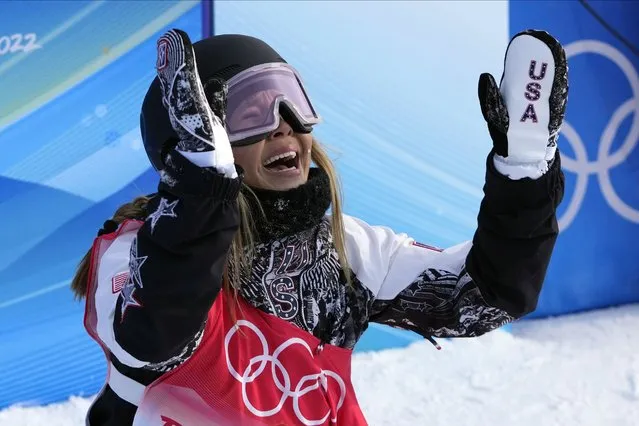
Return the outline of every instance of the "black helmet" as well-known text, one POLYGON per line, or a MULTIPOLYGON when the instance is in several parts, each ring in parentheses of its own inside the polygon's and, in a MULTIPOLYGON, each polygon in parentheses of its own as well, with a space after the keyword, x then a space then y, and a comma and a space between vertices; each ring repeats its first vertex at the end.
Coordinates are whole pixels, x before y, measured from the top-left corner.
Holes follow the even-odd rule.
MULTIPOLYGON (((213 79, 221 79, 226 81, 240 72, 257 65, 278 62, 286 62, 277 52, 262 40, 244 35, 234 35, 230 34, 214 36, 197 42, 193 45, 200 79, 208 98, 207 85, 213 79)), ((157 77, 153 80, 143 102, 140 120, 141 136, 149 159, 156 170, 162 170, 164 166, 163 158, 177 143, 178 137, 171 125, 168 113, 162 102, 162 95, 159 81, 157 77)))

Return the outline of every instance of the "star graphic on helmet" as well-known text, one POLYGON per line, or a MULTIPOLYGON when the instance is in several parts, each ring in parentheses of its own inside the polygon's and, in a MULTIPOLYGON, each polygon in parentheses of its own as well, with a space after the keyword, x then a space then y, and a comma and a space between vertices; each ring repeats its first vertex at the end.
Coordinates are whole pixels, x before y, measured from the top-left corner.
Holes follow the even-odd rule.
POLYGON ((148 216, 147 220, 150 220, 151 232, 153 232, 156 225, 160 218, 164 216, 173 218, 178 217, 174 210, 180 200, 176 200, 170 203, 164 198, 161 198, 160 203, 156 211, 148 216))

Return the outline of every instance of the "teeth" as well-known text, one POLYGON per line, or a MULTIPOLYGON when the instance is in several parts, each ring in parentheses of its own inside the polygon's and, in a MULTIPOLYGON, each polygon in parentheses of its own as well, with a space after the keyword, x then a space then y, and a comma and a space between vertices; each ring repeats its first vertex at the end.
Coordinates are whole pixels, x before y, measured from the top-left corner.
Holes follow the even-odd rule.
POLYGON ((289 152, 284 153, 268 158, 262 165, 267 166, 272 163, 278 160, 286 158, 296 158, 297 153, 293 151, 289 151, 289 152))
POLYGON ((291 167, 279 166, 273 170, 276 172, 282 172, 296 170, 296 167, 291 167))

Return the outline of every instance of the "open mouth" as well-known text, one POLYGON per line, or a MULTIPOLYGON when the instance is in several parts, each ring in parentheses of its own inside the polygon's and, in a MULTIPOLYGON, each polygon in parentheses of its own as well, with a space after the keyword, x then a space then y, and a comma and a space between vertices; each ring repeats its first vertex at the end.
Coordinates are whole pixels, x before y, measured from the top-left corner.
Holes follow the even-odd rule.
POLYGON ((275 172, 287 172, 296 171, 299 167, 299 157, 296 152, 292 151, 287 152, 272 156, 263 162, 263 165, 267 170, 275 172))

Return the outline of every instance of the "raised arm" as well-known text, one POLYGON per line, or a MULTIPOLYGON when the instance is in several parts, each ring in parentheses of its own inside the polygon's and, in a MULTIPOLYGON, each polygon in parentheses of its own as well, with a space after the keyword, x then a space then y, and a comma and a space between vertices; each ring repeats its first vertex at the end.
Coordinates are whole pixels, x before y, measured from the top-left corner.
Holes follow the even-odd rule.
POLYGON ((347 217, 345 223, 347 228, 349 257, 356 275, 375 295, 370 317, 371 321, 411 330, 427 337, 476 337, 535 310, 537 302, 558 233, 555 210, 563 194, 563 180, 558 157, 549 171, 537 180, 512 181, 498 173, 489 160, 485 190, 486 194, 479 215, 479 225, 473 240, 444 250, 424 246, 406 235, 396 234, 388 228, 371 226, 357 219, 347 217))
MULTIPOLYGON (((192 48, 186 34, 173 29, 159 40, 158 81, 152 87, 145 101, 166 106, 172 126, 177 136, 175 145, 166 155, 157 194, 149 201, 146 220, 133 239, 128 254, 129 278, 122 289, 112 316, 113 339, 109 348, 119 362, 134 368, 145 367, 161 370, 181 362, 193 352, 203 329, 208 312, 221 288, 228 252, 239 223, 237 197, 241 183, 234 166, 229 142, 222 124, 225 98, 225 87, 220 83, 216 95, 219 105, 214 105, 217 116, 211 111, 199 80, 192 48)), ((162 123, 143 123, 150 126, 162 123)))
POLYGON ((491 75, 485 74, 480 77, 479 92, 482 110, 494 142, 494 148, 488 157, 484 196, 478 218, 478 227, 472 241, 443 251, 424 247, 405 235, 396 235, 387 228, 371 227, 355 219, 348 220, 349 250, 355 273, 375 295, 370 320, 415 331, 425 336, 477 336, 531 312, 535 309, 558 233, 556 209, 563 197, 564 180, 555 143, 564 114, 568 87, 565 55, 559 43, 545 32, 527 31, 514 36, 506 53, 505 72, 499 89, 491 75))

